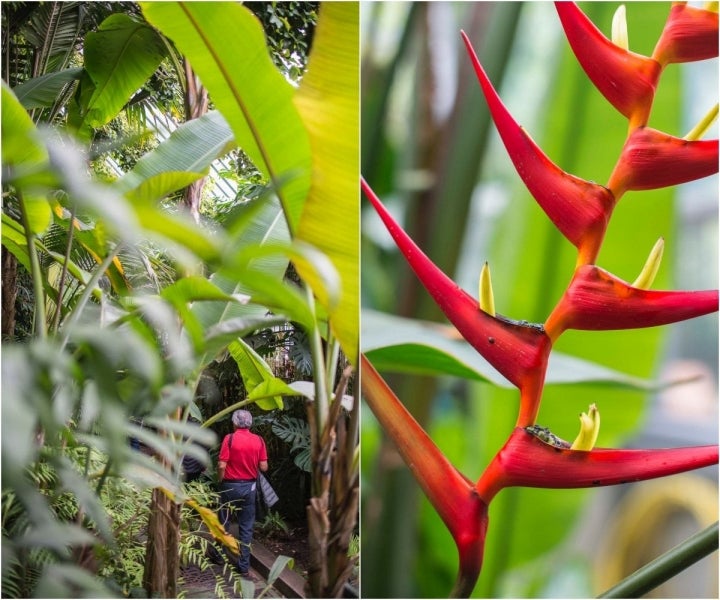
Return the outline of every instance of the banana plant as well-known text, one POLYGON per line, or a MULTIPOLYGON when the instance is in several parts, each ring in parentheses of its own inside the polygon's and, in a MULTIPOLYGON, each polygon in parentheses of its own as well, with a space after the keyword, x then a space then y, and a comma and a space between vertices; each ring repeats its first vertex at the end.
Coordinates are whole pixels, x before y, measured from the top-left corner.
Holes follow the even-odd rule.
MULTIPOLYGON (((245 6, 220 3, 142 4, 144 17, 187 57, 218 109, 187 123, 124 176, 110 183, 87 176, 88 155, 82 143, 38 129, 11 89, 3 84, 3 169, 5 189, 18 196, 19 218, 3 217, 3 243, 19 256, 35 279, 36 301, 43 299, 43 273, 37 254, 54 209, 91 218, 101 250, 97 266, 87 273, 60 255, 54 258, 79 280, 82 292, 57 329, 45 327, 43 306, 38 312, 38 339, 27 345, 3 347, 3 481, 25 504, 31 525, 24 538, 8 544, 10 561, 22 564, 26 546, 57 555, 39 577, 61 595, 106 595, 100 582, 72 563, 68 547, 112 542, 112 531, 96 501, 108 477, 123 476, 154 490, 157 518, 175 520, 180 501, 195 506, 179 484, 179 458, 186 453, 205 460, 214 435, 179 418, 192 407, 194 386, 206 364, 228 345, 248 377, 258 364, 238 338, 289 319, 305 329, 313 340, 316 388, 308 405, 315 459, 313 497, 309 509, 315 566, 311 583, 315 596, 338 594, 353 566, 346 549, 357 520, 357 401, 349 412, 341 404, 350 373, 335 377, 340 349, 352 365, 357 363, 357 157, 357 4, 329 4, 321 10, 308 71, 299 88, 292 87, 272 65, 260 24, 245 6), (270 181, 267 194, 239 208, 225 227, 209 232, 186 216, 164 212, 159 200, 203 177, 213 159, 241 146, 270 181), (114 298, 100 283, 120 251, 148 240, 165 249, 180 277, 156 293, 128 290, 114 298), (81 505, 76 525, 57 521, 39 491, 25 476, 25 470, 52 454, 64 485, 77 493, 81 505), (62 459, 63 444, 81 445, 109 456, 106 471, 73 478, 62 459), (137 437, 156 453, 158 461, 130 450, 126 438, 137 437), (289 259, 305 282, 300 288, 282 281, 289 259), (127 417, 140 414, 157 432, 134 425, 127 417), (32 397, 33 410, 22 409, 26 392, 32 397), (332 203, 334 220, 327 219, 328 203, 332 203), (227 39, 228 23, 238 35, 227 39), (199 264, 211 274, 199 275, 199 264)), ((100 96, 114 80, 91 79, 80 97, 77 121, 86 133, 113 110, 100 96)), ((162 580, 162 569, 146 571, 146 587, 159 595, 175 597, 177 560, 161 546, 150 544, 147 564, 166 564, 168 576, 162 580)), ((266 373, 256 372, 253 400, 260 402, 297 391, 268 384, 266 373)), ((120 17, 117 29, 159 35, 150 26, 120 17)), ((217 527, 217 518, 196 506, 212 531, 232 544, 217 527)), ((136 72, 131 69, 126 84, 137 86, 136 72)))
MULTIPOLYGON (((433 262, 404 231, 363 178, 360 185, 403 256, 432 299, 463 338, 519 392, 519 406, 514 426, 477 481, 472 481, 453 464, 399 400, 366 356, 362 358, 363 392, 368 403, 454 539, 459 555, 458 572, 452 594, 455 598, 471 595, 481 571, 489 522, 489 505, 501 490, 510 487, 580 488, 619 484, 678 473, 718 463, 718 446, 637 450, 595 448, 600 425, 600 413, 596 404, 580 415, 580 432, 571 444, 536 423, 545 389, 549 358, 559 336, 571 329, 586 331, 633 329, 665 325, 718 311, 718 290, 690 291, 650 291, 662 254, 662 239, 656 244, 638 278, 630 284, 599 266, 599 256, 613 212, 626 191, 665 188, 717 173, 718 141, 701 139, 718 108, 683 140, 647 126, 657 87, 666 65, 717 57, 717 12, 674 4, 653 53, 647 57, 629 51, 623 13, 619 12, 612 39, 606 38, 574 3, 559 2, 555 5, 568 41, 587 76, 612 106, 627 120, 628 133, 607 184, 603 186, 565 172, 547 157, 513 118, 499 97, 465 33, 461 36, 501 140, 522 181, 552 223, 576 251, 575 269, 562 295, 541 324, 514 320, 497 313, 487 263, 481 271, 478 300, 463 290, 433 262)), ((392 361, 385 352, 386 365, 392 361)))

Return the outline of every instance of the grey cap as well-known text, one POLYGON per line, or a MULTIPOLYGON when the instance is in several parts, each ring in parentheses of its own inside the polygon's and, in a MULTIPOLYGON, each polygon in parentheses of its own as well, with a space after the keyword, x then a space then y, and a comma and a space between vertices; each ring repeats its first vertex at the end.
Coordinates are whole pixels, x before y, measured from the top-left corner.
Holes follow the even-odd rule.
POLYGON ((253 420, 252 416, 250 412, 246 410, 239 409, 233 412, 232 419, 232 423, 236 428, 247 429, 251 427, 253 420))

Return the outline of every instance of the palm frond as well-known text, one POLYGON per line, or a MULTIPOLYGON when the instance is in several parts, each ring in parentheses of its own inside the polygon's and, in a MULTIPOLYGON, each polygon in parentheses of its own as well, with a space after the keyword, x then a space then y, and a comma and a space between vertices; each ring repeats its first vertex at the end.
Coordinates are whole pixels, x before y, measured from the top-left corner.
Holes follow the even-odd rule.
POLYGON ((33 76, 65 68, 82 34, 85 11, 81 2, 52 2, 46 4, 42 4, 38 10, 34 11, 26 25, 22 28, 21 33, 36 49, 33 70, 33 76))

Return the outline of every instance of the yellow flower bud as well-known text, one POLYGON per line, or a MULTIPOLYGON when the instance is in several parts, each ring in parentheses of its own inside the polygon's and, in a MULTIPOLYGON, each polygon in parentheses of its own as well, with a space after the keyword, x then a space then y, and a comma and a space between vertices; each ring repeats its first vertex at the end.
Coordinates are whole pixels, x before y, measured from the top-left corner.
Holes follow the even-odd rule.
POLYGON ((581 413, 580 416, 581 427, 578 435, 571 446, 571 450, 591 451, 597 441, 600 425, 600 414, 595 404, 590 405, 588 413, 581 413))
POLYGON ((664 247, 664 238, 659 238, 652 249, 644 266, 637 278, 633 283, 632 287, 646 290, 650 288, 657 274, 662 258, 664 247))
POLYGON ((685 135, 683 139, 690 141, 698 140, 702 138, 717 118, 718 114, 718 104, 716 103, 687 135, 685 135))
POLYGON ((629 50, 629 43, 627 27, 626 9, 624 5, 620 5, 617 9, 613 16, 612 22, 611 35, 612 42, 619 47, 625 50, 629 50))
POLYGON ((479 305, 480 309, 491 316, 495 317, 495 308, 489 266, 486 261, 480 273, 479 292, 479 305))

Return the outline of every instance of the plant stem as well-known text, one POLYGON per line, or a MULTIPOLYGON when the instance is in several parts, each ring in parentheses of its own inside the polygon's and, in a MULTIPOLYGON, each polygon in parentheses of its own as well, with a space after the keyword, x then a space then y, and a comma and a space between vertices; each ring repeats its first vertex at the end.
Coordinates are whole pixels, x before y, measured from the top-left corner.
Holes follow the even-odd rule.
POLYGON ((22 193, 18 191, 18 197, 22 224, 24 228, 30 260, 34 295, 34 329, 39 338, 43 339, 47 337, 46 308, 45 301, 45 295, 43 287, 42 273, 35 243, 36 237, 31 228, 26 206, 22 193))
POLYGON ((74 235, 74 224, 76 211, 75 204, 73 204, 70 215, 68 232, 65 255, 65 259, 62 266, 62 270, 58 285, 57 299, 52 326, 52 331, 56 332, 59 328, 62 310, 62 299, 68 273, 68 265, 71 259, 72 246, 74 235))
POLYGON ((718 521, 702 531, 694 535, 644 566, 602 594, 597 598, 637 598, 652 590, 701 559, 718 549, 718 521))
MULTIPOLYGON (((321 333, 316 318, 313 329, 307 332, 311 348, 311 352, 313 360, 315 391, 314 409, 316 416, 318 439, 322 436, 328 416, 329 402, 329 395, 325 370, 324 352, 321 333)), ((315 301, 310 287, 306 285, 305 288, 309 304, 315 311, 315 301)))
POLYGON ((62 351, 69 341, 71 331, 71 325, 78 321, 83 310, 92 295, 95 286, 121 250, 121 244, 117 244, 115 248, 109 252, 103 261, 95 270, 89 280, 85 285, 84 289, 67 322, 66 327, 66 331, 62 338, 60 349, 62 351))

